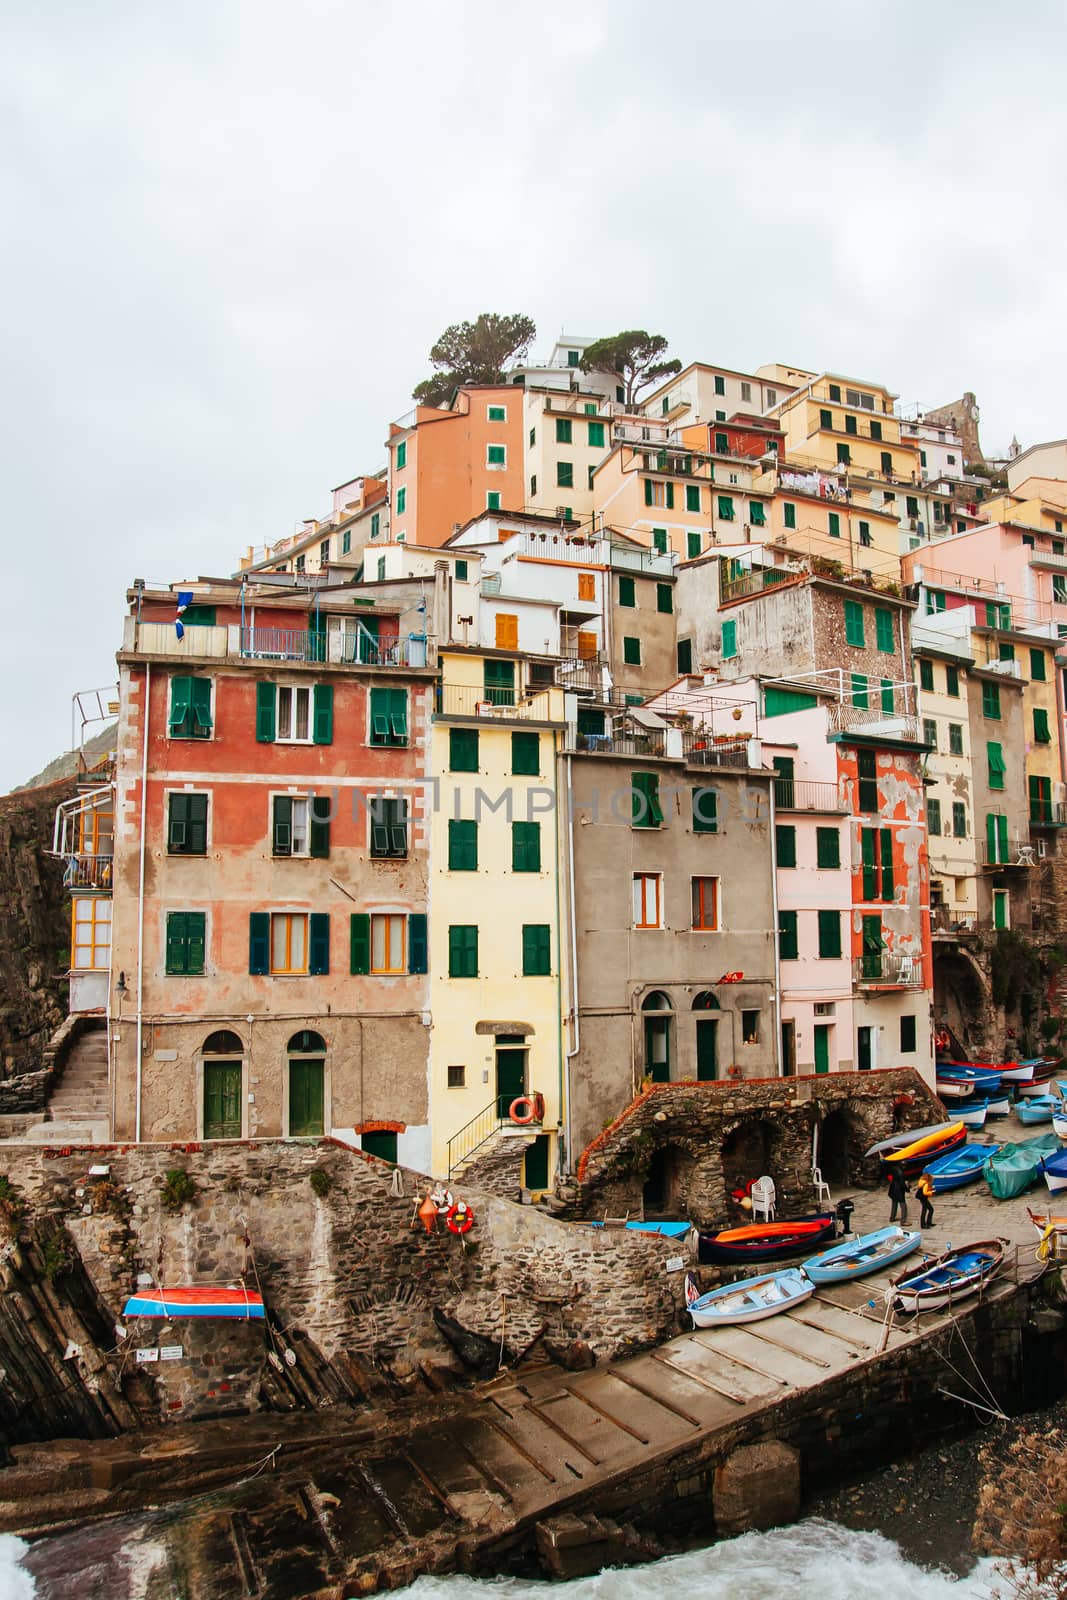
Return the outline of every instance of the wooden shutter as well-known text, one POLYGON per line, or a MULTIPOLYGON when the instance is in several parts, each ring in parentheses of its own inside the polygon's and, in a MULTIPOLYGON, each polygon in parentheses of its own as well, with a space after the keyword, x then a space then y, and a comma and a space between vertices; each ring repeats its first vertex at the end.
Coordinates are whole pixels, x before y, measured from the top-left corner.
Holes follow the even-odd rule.
POLYGON ((186 808, 187 824, 187 851, 191 854, 202 855, 206 853, 206 842, 208 799, 207 794, 190 794, 185 797, 187 804, 186 808))
POLYGON ((313 743, 321 745, 331 744, 333 736, 333 684, 316 684, 313 688, 313 743))
POLYGON ((512 826, 512 870, 516 872, 538 872, 541 868, 541 849, 540 824, 536 822, 514 822, 512 826))
POLYGON ((273 683, 260 681, 257 686, 256 729, 256 742, 274 742, 276 737, 276 688, 273 683))
POLYGON ((312 858, 328 858, 330 851, 330 817, 331 805, 329 797, 320 796, 311 798, 309 804, 309 853, 312 858))
POLYGON ((190 713, 192 679, 188 677, 174 677, 171 681, 171 694, 169 724, 169 732, 173 736, 182 732, 190 713))
POLYGON ((250 913, 249 922, 249 972, 253 975, 263 975, 269 973, 270 943, 270 917, 268 913, 250 913))
POLYGON ((176 853, 189 851, 188 796, 180 793, 173 793, 169 798, 168 833, 168 850, 176 853))
POLYGON ((166 957, 165 966, 167 974, 184 974, 186 970, 186 914, 179 912, 170 912, 166 920, 166 957))
POLYGON ((389 716, 390 698, 390 690, 377 688, 371 690, 370 701, 371 733, 371 742, 375 744, 388 744, 390 736, 390 720, 389 716))
POLYGON ((292 852, 292 797, 277 795, 273 800, 272 853, 276 856, 289 856, 292 852))
POLYGON ((407 691, 402 689, 389 691, 389 731, 394 742, 398 744, 406 743, 408 735, 407 716, 407 691))
POLYGON ((869 902, 878 898, 878 868, 876 856, 876 848, 877 830, 870 828, 862 828, 861 833, 862 884, 862 898, 869 902))
POLYGON ((329 973, 329 931, 330 919, 328 913, 310 913, 309 918, 309 974, 314 975, 325 975, 329 973))
POLYGON ((651 480, 647 478, 644 481, 644 501, 646 506, 652 506, 654 502, 653 499, 653 484, 651 480))
POLYGON ((518 614, 498 613, 496 617, 496 647, 502 649, 518 649, 518 614))
POLYGON ((666 487, 666 505, 667 509, 674 509, 674 486, 673 482, 667 482, 666 487))
POLYGON ((692 824, 694 833, 717 833, 717 792, 708 786, 692 790, 692 824))
POLYGON ((206 949, 206 914, 202 912, 190 912, 185 915, 185 971, 190 974, 199 974, 204 972, 206 949))
POLYGON ((550 971, 550 930, 548 925, 536 924, 527 924, 522 927, 522 968, 524 976, 547 975, 550 971))
POLYGON ((410 914, 408 921, 408 940, 409 972, 413 974, 425 974, 428 969, 428 953, 427 918, 425 914, 410 914))
POLYGON ((893 835, 891 829, 883 827, 880 831, 881 878, 881 893, 880 898, 884 901, 893 901, 895 892, 892 852, 893 835))
POLYGON ((350 970, 353 975, 364 975, 370 973, 370 916, 365 913, 355 913, 350 916, 350 970))

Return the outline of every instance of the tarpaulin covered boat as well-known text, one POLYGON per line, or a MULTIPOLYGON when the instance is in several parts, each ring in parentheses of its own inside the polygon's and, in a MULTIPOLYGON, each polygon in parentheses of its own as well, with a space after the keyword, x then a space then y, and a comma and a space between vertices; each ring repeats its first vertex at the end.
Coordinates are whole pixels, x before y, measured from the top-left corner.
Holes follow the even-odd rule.
POLYGON ((1042 1170, 1042 1159, 1055 1153, 1059 1148, 1059 1142, 1054 1133, 1050 1132, 1018 1143, 1004 1145, 984 1163, 983 1172, 992 1194, 996 1199, 1010 1199, 1023 1193, 1040 1179, 1042 1170))

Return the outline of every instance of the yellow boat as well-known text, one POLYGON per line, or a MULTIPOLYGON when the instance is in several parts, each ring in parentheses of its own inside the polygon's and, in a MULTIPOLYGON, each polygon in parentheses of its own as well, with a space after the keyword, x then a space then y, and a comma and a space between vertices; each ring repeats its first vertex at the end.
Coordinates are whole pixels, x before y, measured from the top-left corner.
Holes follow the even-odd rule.
POLYGON ((912 1143, 881 1158, 886 1165, 893 1164, 906 1165, 928 1154, 932 1159, 935 1154, 944 1152, 946 1146, 952 1146, 966 1130, 963 1121, 957 1121, 933 1133, 928 1134, 912 1143))

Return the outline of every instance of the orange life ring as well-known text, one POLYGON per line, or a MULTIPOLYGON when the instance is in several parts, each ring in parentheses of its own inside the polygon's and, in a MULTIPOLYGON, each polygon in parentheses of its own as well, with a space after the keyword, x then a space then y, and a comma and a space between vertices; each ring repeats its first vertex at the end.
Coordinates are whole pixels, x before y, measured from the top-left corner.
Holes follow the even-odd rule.
POLYGON ((520 1126, 527 1125, 537 1120, 537 1113, 536 1098, 524 1095, 516 1098, 509 1106, 508 1116, 512 1123, 520 1126))
POLYGON ((533 1094, 535 1116, 534 1120, 538 1123, 542 1123, 544 1121, 546 1105, 544 1097, 540 1092, 533 1094))
POLYGON ((464 1201, 459 1201, 451 1207, 446 1218, 446 1225, 451 1232, 460 1236, 470 1231, 474 1223, 474 1212, 464 1201))

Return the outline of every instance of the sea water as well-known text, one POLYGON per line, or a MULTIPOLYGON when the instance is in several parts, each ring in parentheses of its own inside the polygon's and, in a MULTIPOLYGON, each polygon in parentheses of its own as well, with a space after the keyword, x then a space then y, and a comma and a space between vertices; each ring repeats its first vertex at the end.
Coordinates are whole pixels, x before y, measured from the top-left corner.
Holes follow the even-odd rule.
MULTIPOLYGON (((799 1588, 807 1588, 821 1600, 886 1600, 887 1595, 907 1596, 909 1600, 993 1600, 997 1572, 992 1562, 979 1562, 969 1576, 959 1579, 940 1571, 928 1571, 907 1561, 893 1543, 877 1533, 850 1530, 820 1519, 811 1519, 766 1533, 754 1533, 638 1567, 609 1570, 570 1583, 549 1585, 525 1579, 476 1580, 464 1576, 420 1578, 408 1592, 413 1600, 662 1600, 794 1600, 799 1588)), ((0 1535, 0 1600, 67 1600, 42 1579, 39 1589, 19 1561, 27 1546, 9 1536, 0 1535)), ((143 1589, 136 1581, 125 1593, 109 1596, 109 1600, 141 1600, 143 1589)), ((285 1600, 305 1600, 294 1593, 285 1600)))

